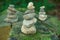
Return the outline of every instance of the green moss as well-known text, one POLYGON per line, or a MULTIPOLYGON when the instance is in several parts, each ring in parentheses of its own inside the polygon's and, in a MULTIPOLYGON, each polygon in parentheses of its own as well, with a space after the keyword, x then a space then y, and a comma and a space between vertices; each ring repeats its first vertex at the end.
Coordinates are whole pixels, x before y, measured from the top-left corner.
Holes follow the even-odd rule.
MULTIPOLYGON (((44 36, 42 36, 43 34, 40 33, 40 32, 37 31, 37 33, 33 35, 26 35, 22 33, 15 35, 17 37, 18 40, 41 40, 42 39, 42 40, 51 40, 51 38, 46 35, 45 33, 44 36)), ((54 16, 51 16, 51 18, 49 18, 49 20, 52 24, 57 25, 57 27, 55 27, 57 30, 56 32, 57 34, 60 34, 60 21, 59 20, 57 20, 57 17, 54 16)), ((6 13, 6 10, 2 12, 2 15, 0 17, 1 20, 0 21, 3 22, 3 21, 7 13, 6 13)), ((19 26, 20 26, 20 23, 19 23, 19 26)), ((19 29, 16 29, 15 31, 19 29)), ((23 10, 25 10, 24 8, 23 10)), ((19 14, 18 16, 20 16, 19 14)), ((51 36, 48 34, 49 36, 51 36)), ((19 9, 19 8, 16 8, 19 9)), ((23 17, 21 16, 21 17, 23 17)), ((19 13, 20 14, 20 13, 19 13)), ((20 17, 19 18, 20 18, 20 17)), ((14 27, 15 27, 15 26, 14 27)), ((20 29, 20 28, 19 28, 20 29)), ((53 29, 54 29, 54 28, 53 29)))
POLYGON ((20 36, 19 36, 21 40, 40 40, 41 39, 40 35, 41 35, 39 32, 33 35, 25 35, 21 33, 20 36), (23 38, 22 39, 22 37, 23 37, 23 38))
POLYGON ((44 34, 42 34, 39 32, 35 33, 37 34, 31 35, 26 35, 22 33, 20 33, 20 34, 17 38, 21 40, 41 40, 45 39, 46 40, 50 40, 51 39, 49 34, 48 33, 48 37, 45 33, 44 36, 41 36, 44 34))
POLYGON ((50 18, 50 21, 55 25, 57 25, 53 28, 57 29, 55 30, 57 34, 60 34, 60 20, 58 20, 58 18, 53 16, 53 17, 50 18))

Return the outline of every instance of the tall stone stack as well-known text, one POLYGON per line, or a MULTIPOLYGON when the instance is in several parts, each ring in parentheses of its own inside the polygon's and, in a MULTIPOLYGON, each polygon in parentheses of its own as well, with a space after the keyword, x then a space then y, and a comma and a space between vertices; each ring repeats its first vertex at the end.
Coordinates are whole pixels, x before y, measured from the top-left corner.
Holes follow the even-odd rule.
POLYGON ((17 11, 14 7, 14 5, 9 5, 7 12, 8 13, 6 18, 5 19, 6 22, 12 23, 17 21, 18 19, 17 15, 17 11))
POLYGON ((23 18, 24 18, 22 27, 21 28, 21 32, 25 34, 32 34, 36 33, 36 29, 34 24, 36 23, 37 19, 35 17, 35 12, 34 8, 35 8, 33 4, 33 2, 29 2, 28 6, 26 7, 28 8, 26 12, 24 13, 23 18))

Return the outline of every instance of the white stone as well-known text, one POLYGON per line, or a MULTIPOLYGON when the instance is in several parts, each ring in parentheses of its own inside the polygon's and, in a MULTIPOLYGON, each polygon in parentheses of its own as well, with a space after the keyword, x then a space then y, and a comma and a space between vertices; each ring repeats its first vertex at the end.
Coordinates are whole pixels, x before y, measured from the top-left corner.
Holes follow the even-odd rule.
POLYGON ((42 21, 46 20, 47 19, 47 15, 39 15, 39 19, 42 21))
POLYGON ((10 4, 9 7, 13 7, 14 9, 14 5, 10 4))
POLYGON ((45 8, 45 6, 41 6, 40 8, 45 8))
POLYGON ((35 14, 36 13, 31 13, 24 15, 23 18, 26 19, 30 19, 34 18, 35 14))
POLYGON ((38 19, 34 18, 31 20, 23 20, 23 25, 29 26, 31 24, 35 24, 37 20, 38 19))
POLYGON ((35 34, 36 33, 36 29, 34 25, 33 25, 29 28, 27 28, 27 27, 23 25, 21 29, 21 31, 25 34, 35 34))
POLYGON ((16 16, 14 15, 9 15, 8 18, 16 18, 16 16))
POLYGON ((29 2, 28 6, 26 7, 29 9, 34 9, 35 8, 33 2, 29 2))
POLYGON ((45 15, 47 13, 45 12, 39 12, 39 15, 45 15))
POLYGON ((10 22, 11 19, 5 18, 4 21, 9 22, 10 22))

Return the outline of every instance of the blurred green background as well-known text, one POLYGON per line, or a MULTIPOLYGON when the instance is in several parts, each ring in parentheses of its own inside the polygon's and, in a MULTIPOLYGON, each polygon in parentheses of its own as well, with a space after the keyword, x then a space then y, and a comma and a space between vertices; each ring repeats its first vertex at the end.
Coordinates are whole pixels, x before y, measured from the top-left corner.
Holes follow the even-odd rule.
POLYGON ((53 3, 49 1, 51 0, 0 0, 0 12, 2 12, 5 8, 6 10, 9 5, 10 4, 14 4, 16 8, 23 7, 21 8, 26 8, 27 4, 30 2, 34 2, 34 4, 36 8, 37 11, 39 11, 39 7, 43 5, 47 7, 46 8, 45 7, 46 11, 54 9, 56 5, 53 3))

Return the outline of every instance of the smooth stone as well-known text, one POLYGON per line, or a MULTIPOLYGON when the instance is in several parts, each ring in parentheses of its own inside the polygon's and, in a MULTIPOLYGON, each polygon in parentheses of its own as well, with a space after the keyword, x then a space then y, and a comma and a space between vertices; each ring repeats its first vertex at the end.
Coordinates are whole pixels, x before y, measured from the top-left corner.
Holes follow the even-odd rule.
POLYGON ((35 34, 36 33, 36 29, 34 25, 29 28, 25 27, 27 26, 22 25, 21 32, 25 34, 35 34))

